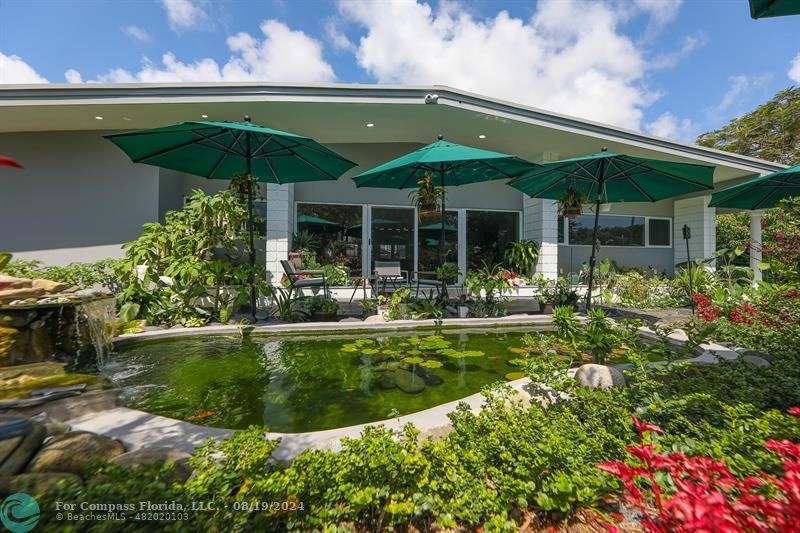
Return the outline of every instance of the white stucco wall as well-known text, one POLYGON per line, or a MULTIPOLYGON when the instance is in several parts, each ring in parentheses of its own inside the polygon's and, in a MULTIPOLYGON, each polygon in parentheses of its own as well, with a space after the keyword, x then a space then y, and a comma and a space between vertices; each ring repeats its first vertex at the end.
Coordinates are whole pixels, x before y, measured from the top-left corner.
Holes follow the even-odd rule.
POLYGON ((89 261, 121 255, 120 245, 134 239, 139 233, 143 222, 158 220, 159 185, 158 170, 154 167, 134 164, 113 144, 102 138, 102 132, 61 132, 0 134, 0 153, 13 157, 24 165, 24 170, 0 167, 0 250, 13 252, 16 258, 38 259, 50 264, 65 264, 71 261, 89 261))

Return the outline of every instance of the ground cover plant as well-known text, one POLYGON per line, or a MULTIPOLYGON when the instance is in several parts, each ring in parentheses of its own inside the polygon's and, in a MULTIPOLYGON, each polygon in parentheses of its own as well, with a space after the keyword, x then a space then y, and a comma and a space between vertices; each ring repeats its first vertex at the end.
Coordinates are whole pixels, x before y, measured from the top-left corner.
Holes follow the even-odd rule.
MULTIPOLYGON (((227 530, 390 530, 483 527, 485 531, 515 530, 521 518, 532 513, 551 525, 569 521, 584 511, 613 527, 618 506, 635 486, 648 510, 658 509, 648 475, 634 483, 618 479, 622 463, 639 468, 629 460, 629 445, 637 436, 632 415, 664 430, 648 437, 658 449, 697 458, 695 465, 725 464, 727 481, 752 484, 747 478, 761 479, 775 501, 785 501, 792 466, 790 444, 764 446, 765 442, 800 442, 800 420, 786 411, 800 404, 800 355, 797 349, 772 354, 772 367, 760 367, 741 361, 689 366, 673 361, 684 354, 670 354, 670 364, 652 368, 646 364, 657 344, 647 344, 633 334, 636 323, 612 324, 595 315, 596 332, 578 326, 572 312, 556 310, 556 322, 562 334, 560 347, 552 347, 550 334, 531 334, 519 349, 516 363, 535 380, 570 396, 553 404, 521 403, 513 390, 499 385, 488 390, 484 408, 475 414, 464 405, 450 415, 454 432, 437 439, 427 439, 409 425, 398 435, 382 427, 367 429, 360 438, 345 440, 341 452, 307 451, 286 467, 269 461, 277 441, 263 440, 263 426, 243 431, 221 444, 210 443, 191 461, 196 475, 186 483, 177 482, 156 466, 129 473, 115 466, 99 464, 84 487, 61 487, 73 496, 111 503, 149 498, 185 501, 213 498, 214 510, 191 514, 175 527, 227 530), (628 375, 629 387, 606 390, 584 389, 565 373, 570 363, 561 351, 594 354, 593 350, 614 352, 624 346, 633 370, 628 375), (285 503, 266 512, 256 504, 273 500, 285 503)), ((441 350, 434 337, 418 339, 426 348, 404 347, 403 359, 437 360, 423 353, 441 350)), ((663 501, 680 501, 681 488, 657 473, 663 501)), ((142 525, 131 522, 82 524, 83 529, 134 530, 142 525)), ((43 521, 54 520, 47 510, 60 495, 42 496, 43 521)), ((668 523, 659 515, 651 517, 655 525, 668 523)), ((352 349, 383 349, 362 343, 352 349)), ((733 493, 719 493, 735 502, 733 493)), ((678 477, 697 473, 680 471, 678 477)))

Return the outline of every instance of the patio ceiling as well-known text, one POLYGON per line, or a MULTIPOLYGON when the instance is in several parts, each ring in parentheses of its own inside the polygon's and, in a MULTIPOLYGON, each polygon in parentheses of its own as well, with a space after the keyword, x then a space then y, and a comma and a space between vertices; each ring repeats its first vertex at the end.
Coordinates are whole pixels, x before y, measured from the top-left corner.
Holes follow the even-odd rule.
POLYGON ((241 84, 91 85, 4 86, 0 88, 0 132, 69 131, 95 130, 103 132, 149 128, 186 120, 201 120, 205 114, 212 120, 239 120, 248 113, 256 123, 305 135, 331 145, 353 143, 431 143, 439 132, 455 142, 517 155, 535 161, 540 161, 545 153, 557 154, 560 159, 598 152, 603 145, 613 152, 638 156, 708 163, 718 166, 714 181, 736 180, 781 169, 777 164, 648 136, 638 132, 616 128, 474 95, 443 87, 404 87, 337 85, 273 85, 241 84), (425 94, 439 94, 438 104, 425 104, 425 94))

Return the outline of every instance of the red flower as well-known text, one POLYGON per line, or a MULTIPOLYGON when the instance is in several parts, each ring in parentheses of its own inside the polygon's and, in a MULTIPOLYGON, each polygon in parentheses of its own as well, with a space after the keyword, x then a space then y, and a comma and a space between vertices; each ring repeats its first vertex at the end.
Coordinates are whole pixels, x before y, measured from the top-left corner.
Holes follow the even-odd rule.
POLYGON ((653 432, 661 434, 664 433, 662 429, 652 424, 645 422, 640 421, 636 416, 632 416, 633 423, 636 429, 639 434, 643 434, 645 432, 653 432))
POLYGON ((800 417, 800 407, 789 407, 791 408, 787 409, 787 413, 791 415, 800 417))

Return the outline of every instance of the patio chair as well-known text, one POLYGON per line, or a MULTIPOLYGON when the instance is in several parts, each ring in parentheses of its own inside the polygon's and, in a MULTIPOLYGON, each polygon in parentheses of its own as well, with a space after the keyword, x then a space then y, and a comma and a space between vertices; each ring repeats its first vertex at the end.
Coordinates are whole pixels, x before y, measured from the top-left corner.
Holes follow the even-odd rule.
POLYGON ((437 296, 441 296, 442 292, 442 281, 434 279, 428 279, 420 277, 420 272, 413 272, 412 283, 416 288, 415 297, 418 298, 419 294, 421 288, 432 289, 436 289, 437 296))
POLYGON ((391 283, 395 291, 403 285, 408 285, 409 281, 408 271, 401 269, 401 265, 399 261, 374 261, 374 277, 376 281, 376 288, 383 284, 383 292, 386 292, 386 287, 387 283, 391 283))
POLYGON ((299 294, 303 288, 323 287, 324 296, 329 297, 329 293, 326 276, 324 270, 297 270, 294 264, 288 260, 281 260, 280 262, 290 284, 290 293, 296 290, 299 294), (311 275, 313 274, 321 274, 322 278, 305 278, 300 276, 311 275))

